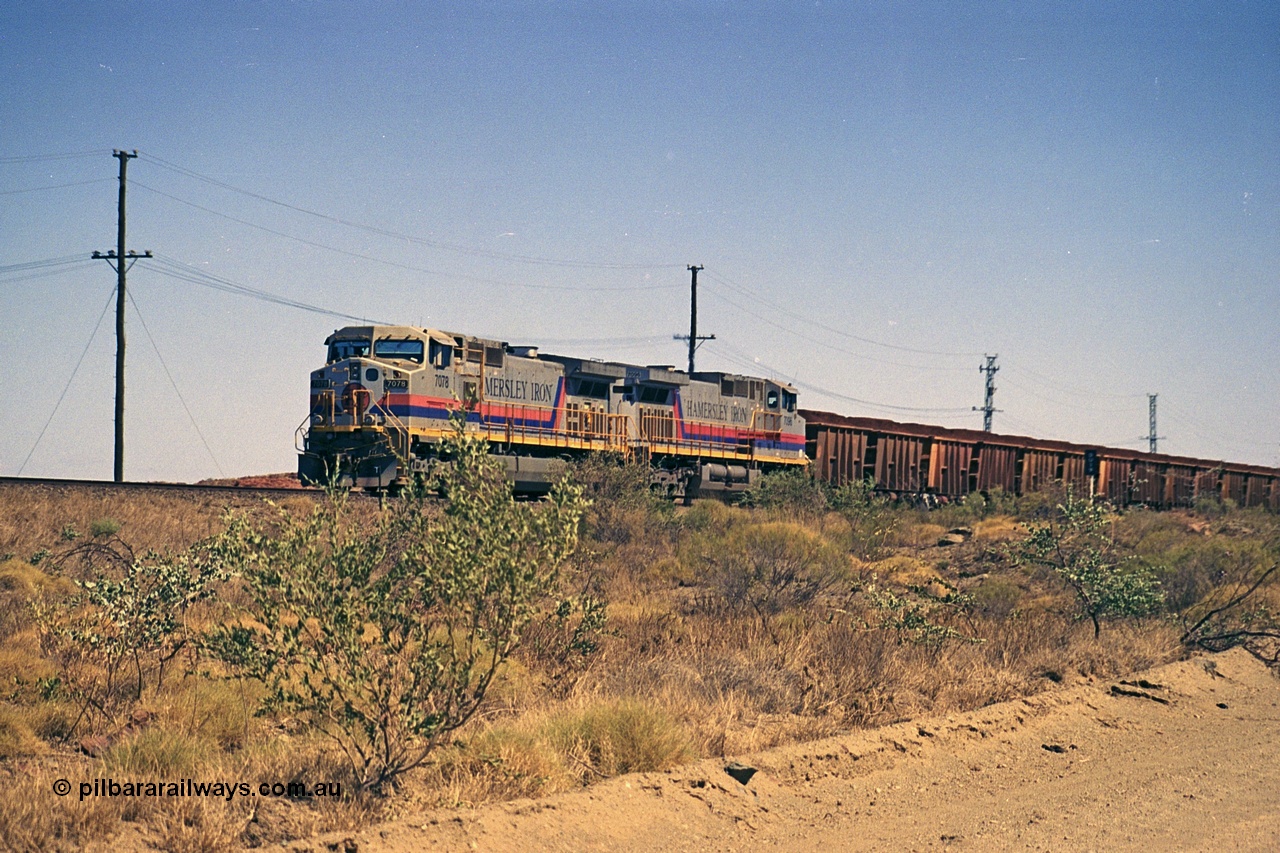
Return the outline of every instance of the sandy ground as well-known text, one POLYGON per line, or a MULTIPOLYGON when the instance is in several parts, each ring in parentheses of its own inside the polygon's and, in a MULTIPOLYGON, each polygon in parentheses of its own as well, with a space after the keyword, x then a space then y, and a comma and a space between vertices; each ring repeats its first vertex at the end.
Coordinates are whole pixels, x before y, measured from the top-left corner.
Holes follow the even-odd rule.
POLYGON ((707 760, 668 772, 620 777, 571 794, 494 805, 471 811, 440 811, 410 816, 360 832, 292 843, 278 850, 383 853, 424 850, 530 853, 534 851, 809 850, 1280 850, 1280 681, 1242 650, 1168 665, 1125 682, 1076 683, 1034 698, 731 759, 759 769, 746 787, 726 774, 723 760, 707 760))

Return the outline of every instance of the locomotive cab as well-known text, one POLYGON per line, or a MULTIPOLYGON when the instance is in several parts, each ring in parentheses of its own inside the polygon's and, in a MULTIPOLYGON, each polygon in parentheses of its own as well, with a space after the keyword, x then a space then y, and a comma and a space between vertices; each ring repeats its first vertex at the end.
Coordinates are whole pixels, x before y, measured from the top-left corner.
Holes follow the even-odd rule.
POLYGON ((338 485, 379 488, 389 485, 398 475, 398 459, 408 451, 408 431, 396 411, 398 398, 407 399, 416 375, 425 372, 430 332, 409 327, 383 326, 357 326, 338 330, 327 338, 326 366, 311 373, 311 409, 307 424, 300 431, 299 477, 306 483, 323 484, 333 481, 338 485))

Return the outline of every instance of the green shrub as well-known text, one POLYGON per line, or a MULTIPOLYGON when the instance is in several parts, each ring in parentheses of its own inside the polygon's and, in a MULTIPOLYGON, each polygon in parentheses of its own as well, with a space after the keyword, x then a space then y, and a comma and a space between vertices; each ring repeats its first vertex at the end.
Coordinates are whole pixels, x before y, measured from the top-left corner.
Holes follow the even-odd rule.
POLYGON ((186 649, 194 636, 186 618, 192 606, 217 594, 217 582, 225 577, 217 560, 209 558, 207 543, 200 543, 187 552, 176 556, 151 553, 130 563, 119 578, 100 574, 89 580, 75 582, 79 590, 65 601, 34 600, 31 608, 40 633, 41 649, 55 661, 65 691, 80 707, 83 716, 95 714, 107 721, 115 720, 127 706, 142 699, 145 691, 160 687, 177 655, 186 649))
POLYGON ((846 484, 832 491, 830 501, 832 508, 837 510, 850 526, 850 552, 861 559, 873 561, 884 557, 886 547, 900 526, 901 514, 886 497, 874 491, 874 480, 868 479, 846 484))
POLYGON ((989 576, 972 593, 973 609, 981 615, 998 619, 1005 619, 1011 616, 1018 608, 1023 596, 1023 590, 1014 582, 1008 578, 997 576, 989 576))
POLYGON ((91 522, 89 529, 90 534, 93 538, 112 536, 118 533, 122 527, 121 523, 111 518, 102 518, 91 522))
MULTIPOLYGON (((693 758, 693 750, 684 732, 663 712, 633 699, 620 699, 553 716, 543 727, 541 733, 558 751, 572 759, 571 770, 580 773, 585 769, 593 774, 606 777, 635 772, 662 771, 693 758)), ((583 775, 583 783, 593 780, 583 775)))
POLYGON ((425 488, 411 487, 371 519, 359 517, 343 494, 332 493, 302 517, 281 511, 277 532, 263 533, 242 517, 233 518, 217 546, 218 557, 243 575, 254 603, 242 624, 218 628, 209 643, 226 662, 268 686, 265 709, 304 716, 343 750, 362 789, 379 788, 424 762, 431 750, 476 713, 497 670, 517 646, 520 631, 545 596, 554 590, 559 569, 574 550, 583 504, 578 488, 561 483, 542 506, 515 502, 501 466, 488 456, 487 441, 466 431, 460 416, 443 449, 450 460, 430 485, 446 496, 442 511, 427 501, 425 488))
POLYGON ((822 512, 828 507, 825 487, 804 469, 786 469, 781 471, 764 473, 752 487, 741 494, 738 500, 739 505, 753 508, 779 510, 810 515, 822 512))
POLYGON ((1111 527, 1115 513, 1108 504, 1075 497, 1071 489, 1067 489, 1064 502, 1058 505, 1055 516, 1046 523, 1031 527, 1028 538, 1019 546, 1017 557, 1023 562, 1050 568, 1074 594, 1080 616, 1091 620, 1096 638, 1100 633, 1102 619, 1108 617, 1139 617, 1155 612, 1163 604, 1163 595, 1154 571, 1150 566, 1118 555, 1111 527))
POLYGON ((700 576, 704 594, 703 605, 713 611, 736 613, 752 612, 766 618, 792 607, 801 607, 813 601, 819 594, 850 578, 850 566, 847 556, 820 536, 794 523, 775 522, 740 526, 703 544, 703 551, 699 554, 700 576))

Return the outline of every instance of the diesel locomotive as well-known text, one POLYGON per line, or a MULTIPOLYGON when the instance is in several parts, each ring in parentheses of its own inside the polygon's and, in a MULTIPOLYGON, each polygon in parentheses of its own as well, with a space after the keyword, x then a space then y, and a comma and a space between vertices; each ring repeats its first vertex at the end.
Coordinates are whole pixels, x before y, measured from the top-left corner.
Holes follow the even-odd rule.
POLYGON ((303 483, 374 489, 392 489, 437 463, 442 438, 452 430, 451 417, 461 409, 468 429, 486 437, 492 454, 504 463, 517 492, 535 494, 549 490, 567 460, 596 450, 613 452, 649 464, 655 486, 676 499, 748 489, 763 471, 807 466, 805 421, 797 411, 796 389, 776 380, 718 372, 684 372, 665 365, 644 366, 542 353, 537 348, 461 334, 406 326, 375 325, 340 328, 327 339, 327 363, 310 376, 310 414, 298 431, 299 475, 303 483))

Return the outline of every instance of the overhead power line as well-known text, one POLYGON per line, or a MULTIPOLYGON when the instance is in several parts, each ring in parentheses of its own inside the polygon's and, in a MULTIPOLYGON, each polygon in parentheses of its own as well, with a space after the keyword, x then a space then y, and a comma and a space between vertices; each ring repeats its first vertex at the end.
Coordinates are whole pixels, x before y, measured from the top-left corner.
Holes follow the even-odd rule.
POLYGON ((87 260, 82 252, 78 254, 49 259, 12 264, 0 266, 0 275, 15 273, 60 266, 65 266, 75 264, 85 264, 87 260))
POLYGON ((1072 394, 1093 400, 1097 398, 1128 399, 1135 399, 1145 397, 1142 393, 1119 394, 1099 392, 1095 389, 1069 385, 1056 378, 1033 371, 1020 364, 1007 366, 1004 369, 1032 377, 1062 393, 1072 394))
POLYGON ((755 299, 777 311, 798 320, 837 335, 866 344, 883 348, 919 354, 952 357, 970 357, 978 355, 977 351, 971 352, 952 352, 938 351, 892 344, 856 335, 849 332, 806 317, 763 297, 745 286, 733 282, 713 272, 707 275, 711 279, 750 298, 755 299))
POLYGON ((680 264, 626 263, 614 263, 568 260, 493 251, 455 243, 433 240, 362 223, 325 213, 260 194, 202 174, 162 159, 143 153, 144 160, 188 177, 286 209, 322 220, 371 233, 437 249, 491 259, 530 264, 585 269, 608 269, 615 270, 669 268, 678 268, 680 264))
POLYGON ((710 289, 708 293, 713 297, 729 305, 736 310, 760 322, 794 336, 808 344, 811 344, 858 359, 874 363, 924 371, 956 372, 962 370, 967 373, 968 368, 933 367, 900 363, 867 355, 832 344, 784 325, 765 314, 749 309, 720 293, 710 289))
POLYGON ((96 184, 113 180, 112 178, 98 178, 83 181, 53 185, 12 190, 0 191, 0 195, 12 195, 42 191, 47 190, 52 190, 96 184))
POLYGON ((387 321, 373 320, 366 316, 354 315, 286 297, 253 287, 236 283, 228 279, 195 269, 178 261, 162 255, 157 255, 143 266, 162 275, 223 292, 246 297, 274 304, 361 323, 392 324, 387 321))
POLYGON ((500 287, 579 292, 619 292, 664 290, 679 287, 675 284, 656 284, 614 287, 604 287, 588 285, 561 285, 526 282, 511 282, 442 271, 389 260, 364 253, 352 251, 294 235, 215 210, 154 188, 133 180, 132 185, 197 210, 267 233, 306 245, 354 258, 395 268, 427 275, 500 287))
POLYGON ((141 325, 172 388, 195 431, 221 476, 226 476, 224 471, 184 398, 166 363, 153 335, 151 334, 132 292, 128 292, 128 298, 141 325))
POLYGON ((95 157, 110 153, 110 149, 96 149, 87 151, 67 153, 26 155, 9 157, 0 157, 0 164, 11 164, 95 157))
MULTIPOLYGON (((834 398, 873 408, 896 412, 905 412, 925 414, 970 414, 970 408, 966 407, 947 408, 943 407, 913 407, 881 403, 851 396, 815 384, 792 378, 790 382, 799 388, 834 398)), ((734 363, 753 371, 765 370, 776 378, 786 376, 785 372, 752 358, 733 347, 722 343, 717 351, 719 355, 734 363)))
MULTIPOLYGON (((1007 386, 1019 389, 1025 394, 1056 406, 1066 406, 1061 396, 1050 393, 1042 393, 1023 383, 1006 377, 1002 382, 1001 388, 1007 386)), ((1096 414, 1100 413, 1107 414, 1128 414, 1132 412, 1132 405, 1117 405, 1109 407, 1095 406, 1090 406, 1090 411, 1096 414)), ((1001 366, 1001 371, 1017 371, 1016 367, 1009 365, 1001 366)), ((1118 398, 1122 395, 1109 395, 1118 398)))
POLYGON ((85 358, 108 310, 116 290, 114 286, 110 290, 99 317, 79 358, 51 413, 17 472, 17 477, 22 474, 48 429, 65 398, 67 393, 85 358))

